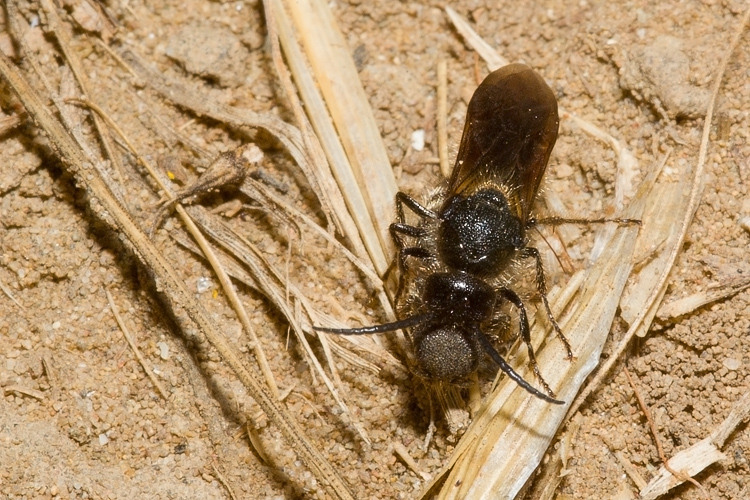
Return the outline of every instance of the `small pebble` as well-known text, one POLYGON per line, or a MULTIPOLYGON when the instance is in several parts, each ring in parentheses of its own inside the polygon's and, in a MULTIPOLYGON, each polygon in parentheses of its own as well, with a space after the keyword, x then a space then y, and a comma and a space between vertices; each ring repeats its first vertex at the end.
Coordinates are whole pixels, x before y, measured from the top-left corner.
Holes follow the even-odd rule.
POLYGON ((723 366, 730 370, 736 370, 741 367, 741 363, 739 360, 732 358, 727 358, 722 361, 723 366))
POLYGON ((161 359, 164 360, 168 360, 169 358, 169 345, 164 342, 159 342, 158 341, 157 346, 159 349, 159 354, 161 359))
POLYGON ((209 290, 212 286, 212 282, 210 278, 208 277, 200 277, 197 281, 197 292, 200 294, 205 292, 209 290))
POLYGON ((423 150, 425 145, 425 132, 423 129, 419 129, 412 132, 411 137, 411 146, 414 150, 419 152, 423 150))

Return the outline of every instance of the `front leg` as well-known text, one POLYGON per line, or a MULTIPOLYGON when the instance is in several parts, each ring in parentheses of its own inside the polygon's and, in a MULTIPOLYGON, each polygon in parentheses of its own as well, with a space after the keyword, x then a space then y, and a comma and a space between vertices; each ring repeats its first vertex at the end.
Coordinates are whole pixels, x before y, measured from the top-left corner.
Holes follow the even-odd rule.
POLYGON ((405 287, 405 282, 404 278, 408 270, 408 265, 407 258, 412 257, 424 260, 435 257, 430 252, 423 248, 415 246, 408 247, 402 238, 402 236, 417 238, 425 237, 425 233, 423 229, 412 226, 402 223, 393 223, 389 228, 391 236, 398 248, 397 260, 399 273, 397 290, 394 300, 395 304, 398 306, 405 287))
POLYGON ((389 229, 391 236, 399 251, 399 270, 403 272, 407 271, 406 257, 411 256, 419 258, 431 258, 431 254, 417 246, 407 246, 403 236, 418 239, 426 237, 427 233, 422 227, 414 226, 407 224, 404 209, 404 205, 423 220, 428 219, 438 219, 438 214, 423 206, 410 196, 402 192, 398 192, 396 196, 396 205, 398 222, 390 225, 389 229))
POLYGON ((403 192, 398 192, 396 196, 396 203, 397 215, 400 223, 404 224, 406 221, 405 219, 404 206, 408 207, 411 211, 423 219, 437 219, 439 214, 425 207, 415 200, 415 199, 403 192))
POLYGON ((524 247, 520 252, 522 258, 531 258, 535 259, 536 265, 536 285, 547 314, 547 316, 555 331, 557 336, 564 345, 567 351, 567 357, 570 361, 574 358, 571 346, 558 324, 552 312, 547 298, 547 294, 545 276, 543 268, 541 256, 538 250, 533 247, 524 247))
POLYGON ((404 207, 408 208, 421 219, 437 219, 438 215, 418 202, 406 193, 398 192, 396 196, 396 206, 398 222, 391 224, 389 228, 390 234, 398 249, 397 259, 399 271, 399 278, 395 301, 398 304, 405 288, 404 276, 408 271, 407 257, 412 257, 424 260, 434 258, 430 252, 418 246, 408 246, 403 237, 418 239, 424 238, 427 234, 423 228, 407 224, 404 207))

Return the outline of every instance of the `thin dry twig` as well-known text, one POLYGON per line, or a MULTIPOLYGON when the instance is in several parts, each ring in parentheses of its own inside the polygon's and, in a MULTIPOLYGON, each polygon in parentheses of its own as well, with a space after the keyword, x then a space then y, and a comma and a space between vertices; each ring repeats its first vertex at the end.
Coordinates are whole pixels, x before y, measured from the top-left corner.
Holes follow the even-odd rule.
POLYGON ((157 391, 164 400, 168 400, 168 393, 158 380, 153 372, 148 366, 136 344, 135 340, 130 332, 121 316, 112 296, 109 290, 105 288, 105 293, 109 302, 110 308, 121 331, 137 360, 148 377, 157 390, 157 391))
POLYGON ((333 206, 336 211, 348 209, 348 213, 340 213, 343 233, 351 243, 354 253, 362 259, 368 253, 376 271, 382 275, 390 262, 381 245, 363 193, 359 189, 354 171, 345 151, 313 75, 299 45, 290 19, 280 0, 274 0, 278 34, 288 63, 309 118, 327 157, 330 170, 322 174, 322 179, 325 183, 332 174, 335 179, 330 179, 330 188, 333 198, 333 206))
POLYGON ((20 394, 32 397, 40 401, 46 399, 44 393, 38 390, 29 388, 19 385, 8 385, 3 388, 5 394, 14 393, 20 394))
POLYGON ((665 468, 680 481, 688 481, 695 485, 701 491, 705 498, 710 499, 708 492, 705 489, 698 481, 684 473, 676 470, 671 467, 667 458, 663 450, 656 426, 649 409, 644 400, 629 371, 625 365, 623 370, 646 418, 650 428, 658 454, 665 468))
MULTIPOLYGON (((348 48, 346 40, 340 31, 326 0, 297 0, 286 3, 321 90, 355 174, 359 190, 364 194, 369 214, 375 225, 376 233, 386 256, 393 255, 393 246, 388 229, 394 212, 397 187, 389 159, 358 73, 348 48)), ((386 269, 389 261, 387 257, 384 262, 386 269)), ((377 269, 382 274, 385 269, 377 269)))
POLYGON ((225 476, 220 472, 215 462, 212 461, 211 464, 212 469, 217 479, 225 488, 227 492, 232 500, 238 500, 234 492, 225 476))
POLYGON ((4 283, 1 279, 0 281, 0 290, 20 309, 25 312, 27 312, 25 308, 15 297, 8 287, 4 283))
POLYGON ((431 477, 428 473, 420 469, 417 463, 409 453, 407 448, 400 442, 395 439, 392 443, 393 450, 403 461, 408 467, 425 481, 429 481, 431 477))

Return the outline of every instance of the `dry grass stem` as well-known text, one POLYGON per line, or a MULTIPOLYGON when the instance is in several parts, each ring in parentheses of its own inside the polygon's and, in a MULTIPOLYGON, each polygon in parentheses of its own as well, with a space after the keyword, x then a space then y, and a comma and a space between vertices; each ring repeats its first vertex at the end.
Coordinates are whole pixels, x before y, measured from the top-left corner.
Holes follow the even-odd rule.
POLYGON ((388 230, 392 217, 397 189, 396 183, 384 145, 346 42, 326 2, 319 0, 302 0, 286 3, 293 21, 333 120, 355 174, 360 191, 364 194, 370 216, 374 223, 384 255, 391 256, 393 247, 388 230))
POLYGON ((561 474, 563 470, 563 464, 558 454, 555 454, 550 457, 541 474, 535 477, 531 491, 527 494, 520 494, 527 500, 551 500, 555 498, 558 486, 562 481, 564 476, 561 474))
POLYGON ((105 290, 106 295, 112 312, 118 325, 141 367, 157 390, 157 391, 164 400, 168 400, 168 394, 147 364, 136 344, 135 340, 130 332, 121 316, 112 296, 109 290, 105 290))
POLYGON ((466 41, 480 56, 487 64, 488 68, 492 71, 510 63, 503 57, 477 34, 468 22, 450 7, 445 7, 446 13, 458 32, 466 41))
MULTIPOLYGON (((326 211, 327 217, 340 215, 332 210, 330 190, 326 189, 328 183, 322 182, 322 178, 326 179, 331 175, 318 138, 313 134, 311 128, 291 79, 289 72, 282 58, 279 42, 277 18, 276 13, 282 9, 275 0, 264 0, 263 4, 268 35, 271 47, 271 57, 277 74, 291 107, 301 133, 305 148, 312 161, 311 165, 313 174, 309 180, 324 209, 331 207, 331 213, 326 211)), ((340 223, 336 226, 341 229, 340 223)))
POLYGON ((425 481, 428 481, 432 478, 429 474, 421 470, 415 460, 411 456, 405 446, 401 442, 393 440, 392 445, 394 451, 408 467, 425 481))
POLYGON ((358 187, 350 164, 324 103, 296 40, 287 14, 281 2, 274 0, 278 35, 301 97, 304 102, 309 118, 328 160, 328 165, 332 171, 321 172, 321 178, 330 192, 332 207, 340 221, 342 233, 351 243, 354 251, 361 259, 368 253, 378 273, 389 262, 382 249, 378 239, 364 199, 358 187), (335 177, 337 181, 332 180, 331 175, 335 177))
POLYGON ((220 472, 218 468, 214 462, 212 462, 211 465, 214 474, 217 479, 222 486, 226 489, 229 496, 232 500, 238 500, 234 493, 229 483, 222 473, 220 472))
POLYGON ((38 390, 32 389, 19 385, 8 385, 3 388, 4 394, 14 393, 23 395, 31 397, 38 400, 42 401, 46 399, 44 392, 38 390))
POLYGON ((672 321, 680 317, 691 313, 699 308, 712 303, 729 297, 737 293, 750 287, 750 278, 743 277, 729 280, 710 286, 708 290, 695 293, 683 298, 661 305, 656 314, 661 321, 672 321))
POLYGON ((263 374, 265 380, 273 396, 278 398, 279 394, 275 378, 266 357, 259 340, 242 303, 224 268, 219 261, 214 250, 195 224, 185 208, 178 204, 175 208, 189 232, 195 239, 216 275, 229 301, 239 318, 244 330, 252 341, 253 351, 263 374))
POLYGON ((555 498, 560 498, 556 495, 558 486, 569 472, 567 467, 569 456, 572 450, 572 443, 581 427, 581 418, 578 416, 570 420, 567 425, 567 429, 559 441, 558 452, 550 454, 549 460, 542 469, 541 472, 534 480, 531 491, 524 497, 528 500, 551 500, 555 498))
POLYGON ((18 301, 10 290, 1 279, 0 281, 0 290, 20 309, 25 312, 27 311, 24 306, 18 301))

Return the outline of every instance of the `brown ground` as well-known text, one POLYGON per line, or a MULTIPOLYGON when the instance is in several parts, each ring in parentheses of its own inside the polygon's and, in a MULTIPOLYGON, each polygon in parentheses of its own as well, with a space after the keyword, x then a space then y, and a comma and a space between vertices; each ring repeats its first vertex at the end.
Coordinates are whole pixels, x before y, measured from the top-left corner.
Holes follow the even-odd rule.
MULTIPOLYGON (((170 328, 133 260, 101 225, 88 218, 85 200, 31 123, 0 135, 0 279, 24 309, 0 294, 0 498, 229 498, 215 471, 219 470, 238 498, 302 498, 320 491, 311 476, 264 418, 256 423, 271 462, 263 464, 243 433, 242 416, 259 411, 217 357, 197 364, 181 338, 170 328), (171 397, 161 400, 124 340, 108 306, 105 289, 109 290, 148 362, 171 397)), ((625 141, 647 170, 666 146, 675 148, 667 167, 678 170, 696 165, 706 91, 745 6, 738 1, 588 2, 505 2, 461 0, 451 5, 509 60, 526 62, 544 74, 562 105, 625 141)), ((331 2, 352 50, 402 189, 418 194, 437 177, 434 165, 420 162, 436 155, 434 108, 436 65, 441 58, 449 60, 449 129, 452 145, 458 142, 467 100, 475 86, 475 57, 449 25, 440 2, 351 2, 331 2), (426 152, 409 151, 411 131, 425 127, 428 137, 426 152)), ((392 452, 391 442, 400 440, 425 472, 434 473, 448 457, 455 439, 441 425, 429 451, 419 451, 430 417, 412 391, 409 377, 395 369, 377 375, 341 364, 349 401, 374 442, 367 450, 300 355, 281 317, 265 299, 248 288, 240 289, 282 389, 295 386, 286 405, 362 498, 414 498, 425 483, 392 452)), ((127 43, 164 73, 202 92, 206 99, 292 119, 266 54, 261 5, 252 0, 244 2, 107 2, 127 43), (235 48, 230 59, 204 65, 214 44, 235 48)), ((750 292, 744 291, 687 315, 674 324, 660 324, 629 350, 625 362, 636 377, 655 418, 668 457, 705 437, 747 389, 750 359, 750 292)), ((727 69, 708 156, 705 192, 671 279, 666 302, 706 289, 713 283, 750 272, 747 256, 750 235, 739 227, 739 218, 749 214, 750 62, 746 35, 727 69)), ((647 481, 660 464, 654 443, 621 366, 582 410, 581 424, 558 496, 565 498, 625 498, 636 489, 614 454, 621 451, 647 481)), ((191 180, 206 163, 164 134, 154 115, 174 129, 194 118, 133 84, 128 74, 79 29, 73 46, 97 87, 91 99, 104 104, 144 156, 154 160, 171 154, 184 162, 191 180)), ((544 188, 559 193, 569 213, 586 216, 599 213, 610 201, 616 160, 612 150, 564 122, 544 188)), ((381 319, 359 274, 323 242, 308 234, 304 243, 295 242, 291 263, 295 283, 330 310, 334 299, 344 308, 381 319)), ((212 273, 168 236, 182 231, 172 218, 154 238, 208 311, 246 352, 247 341, 214 281, 204 290, 198 282, 212 273)), ((726 458, 697 476, 713 499, 749 498, 750 433, 742 425, 725 444, 726 458)), ((281 266, 285 263, 286 233, 261 212, 253 211, 231 222, 281 266)), ((315 201, 283 152, 258 137, 268 156, 263 165, 266 173, 289 188, 286 197, 301 209, 314 214, 315 201)), ((246 133, 200 118, 181 131, 212 155, 247 141, 246 133)), ((131 156, 124 154, 127 199, 138 220, 144 223, 158 198, 131 156)), ((55 88, 60 84, 59 61, 38 27, 25 38, 55 88)), ((676 488, 668 498, 702 498, 694 485, 676 488)), ((26 28, 38 13, 38 6, 21 2, 26 28)), ((7 88, 1 85, 3 113, 15 110, 7 88)), ((0 25, 0 50, 9 51, 6 25, 0 25)), ((80 8, 78 1, 69 1, 67 12, 80 8)), ((205 205, 219 204, 219 197, 207 197, 205 205)))

